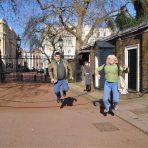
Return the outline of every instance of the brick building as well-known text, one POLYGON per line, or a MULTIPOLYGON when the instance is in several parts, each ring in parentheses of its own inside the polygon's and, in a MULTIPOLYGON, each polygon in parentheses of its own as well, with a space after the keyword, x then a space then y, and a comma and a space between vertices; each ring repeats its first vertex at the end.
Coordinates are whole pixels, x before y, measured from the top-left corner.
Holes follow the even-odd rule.
POLYGON ((130 69, 130 72, 124 76, 129 90, 140 92, 143 92, 148 90, 148 22, 143 22, 143 23, 139 25, 125 30, 109 37, 105 39, 107 41, 114 45, 115 45, 115 51, 114 51, 118 58, 120 64, 124 64, 124 63, 128 65, 130 69))

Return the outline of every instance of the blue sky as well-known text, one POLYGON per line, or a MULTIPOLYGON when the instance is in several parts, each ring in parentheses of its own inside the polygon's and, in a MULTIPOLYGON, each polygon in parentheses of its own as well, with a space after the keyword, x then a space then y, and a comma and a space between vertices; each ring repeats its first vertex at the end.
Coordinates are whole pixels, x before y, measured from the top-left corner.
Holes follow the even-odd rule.
MULTIPOLYGON (((22 3, 18 3, 18 8, 19 8, 15 13, 11 7, 10 7, 8 2, 7 2, 3 4, 2 3, 2 7, 0 7, 0 19, 5 19, 10 27, 17 33, 15 34, 19 34, 21 38, 22 34, 23 34, 26 23, 30 16, 34 15, 35 14, 41 13, 40 9, 37 4, 36 6, 34 2, 34 0, 30 0, 32 1, 31 4, 28 0, 28 4, 25 0, 24 3, 22 0, 23 4, 22 3)), ((21 40, 22 38, 22 42, 21 47, 26 49, 27 51, 29 47, 28 44, 26 44, 24 39, 22 37, 21 40)))
MULTIPOLYGON (((0 6, 0 18, 2 18, 6 20, 9 26, 11 26, 11 28, 13 28, 15 32, 21 36, 24 30, 26 23, 30 16, 35 15, 37 15, 42 12, 41 11, 38 5, 39 4, 36 4, 35 0, 27 0, 23 1, 23 0, 17 3, 19 9, 18 9, 15 14, 10 6, 8 2, 7 2, 3 4, 3 10, 0 6)), ((130 3, 128 6, 128 10, 129 9, 131 14, 134 16, 135 14, 134 8, 130 3)), ((26 49, 27 51, 29 48, 28 44, 25 44, 25 39, 24 41, 22 37, 22 42, 21 47, 26 49)), ((8 1, 10 0, 5 0, 8 1)))

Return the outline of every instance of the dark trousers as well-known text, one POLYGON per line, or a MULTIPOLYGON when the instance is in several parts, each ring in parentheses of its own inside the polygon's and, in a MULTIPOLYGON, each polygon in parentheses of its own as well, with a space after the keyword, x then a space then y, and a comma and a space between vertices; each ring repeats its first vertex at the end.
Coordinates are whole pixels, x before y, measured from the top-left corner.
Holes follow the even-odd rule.
POLYGON ((91 91, 91 85, 86 85, 86 91, 91 91))

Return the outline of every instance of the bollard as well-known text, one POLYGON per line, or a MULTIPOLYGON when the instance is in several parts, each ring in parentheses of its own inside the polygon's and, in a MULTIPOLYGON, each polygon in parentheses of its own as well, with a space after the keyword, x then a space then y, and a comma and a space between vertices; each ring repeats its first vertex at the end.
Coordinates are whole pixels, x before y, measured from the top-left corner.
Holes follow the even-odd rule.
POLYGON ((19 75, 20 74, 16 73, 16 80, 19 81, 19 75))
POLYGON ((46 83, 47 79, 47 76, 45 74, 44 76, 44 80, 46 83))
POLYGON ((34 75, 34 81, 36 81, 36 75, 34 75))
POLYGON ((21 75, 21 81, 23 81, 23 75, 21 75))

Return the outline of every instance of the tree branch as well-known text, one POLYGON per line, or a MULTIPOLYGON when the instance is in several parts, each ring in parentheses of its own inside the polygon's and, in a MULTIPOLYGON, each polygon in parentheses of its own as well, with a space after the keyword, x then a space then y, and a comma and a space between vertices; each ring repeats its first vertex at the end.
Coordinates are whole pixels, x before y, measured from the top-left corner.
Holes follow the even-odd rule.
POLYGON ((65 29, 66 30, 68 31, 75 36, 79 38, 77 33, 74 31, 73 32, 73 27, 71 27, 71 28, 67 26, 63 19, 62 15, 60 13, 59 17, 61 22, 65 29))
MULTIPOLYGON (((102 22, 108 19, 109 17, 110 19, 110 15, 116 12, 120 12, 122 10, 115 10, 110 12, 104 16, 100 18, 97 18, 94 22, 94 23, 89 32, 86 36, 84 42, 83 40, 83 45, 86 44, 93 33, 94 29, 102 22)), ((123 9, 122 11, 124 11, 123 9)), ((114 14, 114 16, 115 16, 115 15, 114 14)))
POLYGON ((44 4, 44 7, 40 0, 36 0, 39 5, 41 9, 42 10, 46 10, 51 7, 55 8, 56 9, 60 9, 58 8, 63 9, 67 7, 57 6, 53 3, 50 3, 45 6, 44 4))
POLYGON ((56 7, 53 3, 52 5, 52 3, 45 6, 43 6, 40 0, 36 0, 39 5, 41 9, 42 10, 46 10, 51 7, 57 8, 56 7))

